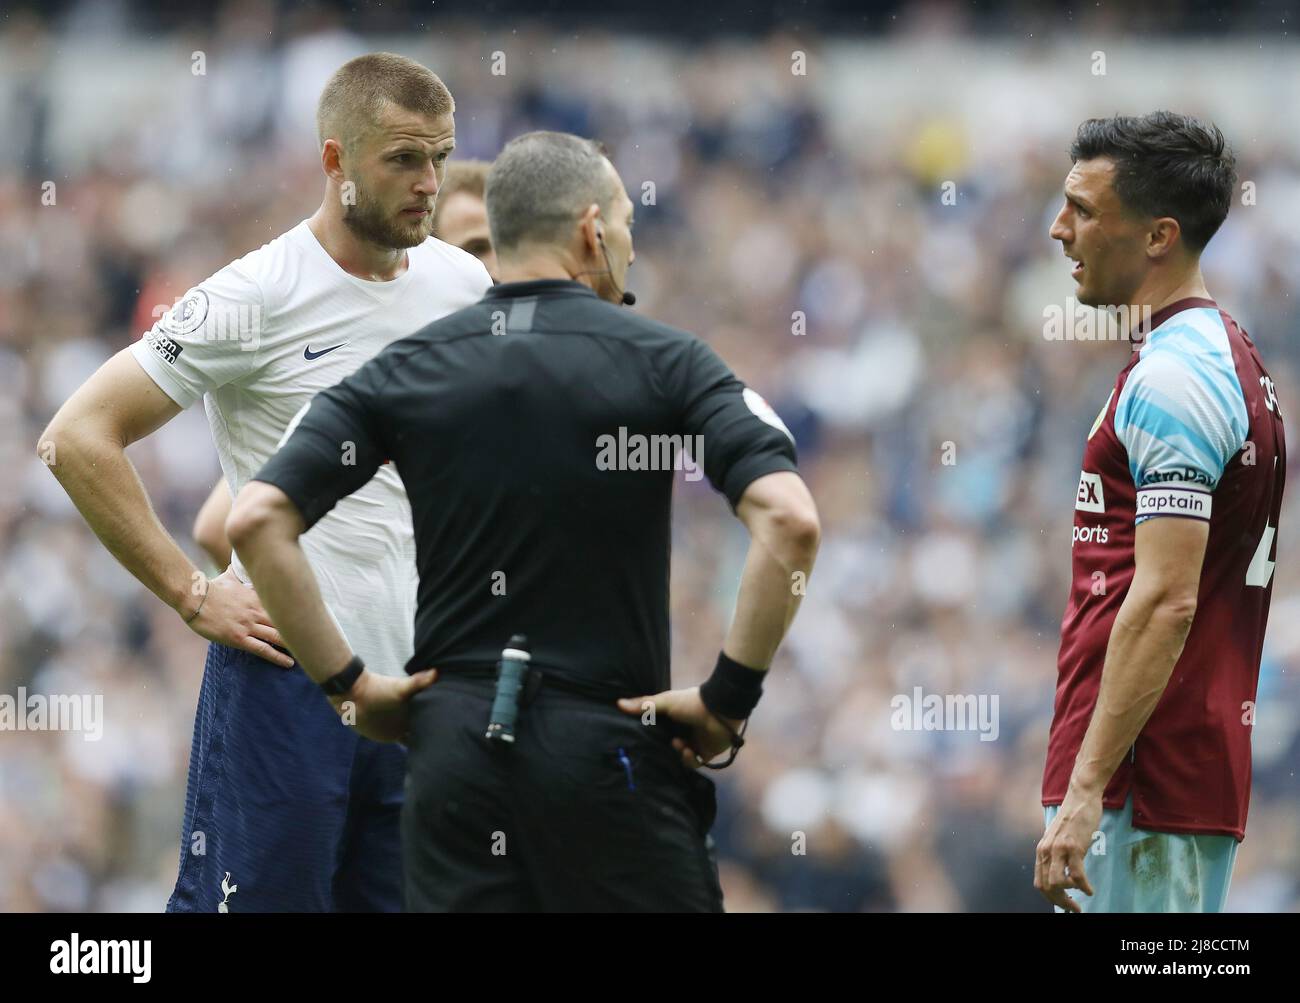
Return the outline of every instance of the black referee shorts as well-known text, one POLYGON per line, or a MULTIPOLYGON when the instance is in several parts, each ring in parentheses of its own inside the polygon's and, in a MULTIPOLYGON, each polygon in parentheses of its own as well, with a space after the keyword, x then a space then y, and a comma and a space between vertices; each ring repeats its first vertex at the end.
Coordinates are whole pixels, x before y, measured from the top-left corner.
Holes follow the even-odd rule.
POLYGON ((611 705, 543 686, 532 704, 521 710, 515 746, 501 749, 484 739, 495 684, 490 679, 455 677, 450 671, 413 699, 402 835, 407 911, 722 911, 722 895, 707 835, 716 810, 712 780, 682 765, 667 736, 611 705))

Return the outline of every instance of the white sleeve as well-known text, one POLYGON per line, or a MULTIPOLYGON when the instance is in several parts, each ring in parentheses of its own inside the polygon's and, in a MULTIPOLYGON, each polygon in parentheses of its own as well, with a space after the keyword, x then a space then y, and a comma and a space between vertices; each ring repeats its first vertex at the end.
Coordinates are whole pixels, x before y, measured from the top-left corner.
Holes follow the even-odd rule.
POLYGON ((475 256, 452 244, 437 239, 437 250, 448 264, 454 268, 457 275, 464 283, 467 292, 472 298, 471 303, 476 302, 493 287, 494 283, 484 264, 475 256))
POLYGON ((131 351, 144 370, 177 405, 186 409, 206 392, 239 379, 251 371, 261 343, 266 319, 262 290, 238 260, 225 267, 190 291, 159 319, 152 329, 133 345, 131 351))
POLYGON ((477 269, 473 271, 472 287, 476 292, 479 299, 490 289, 492 288, 494 284, 490 275, 483 264, 478 258, 474 258, 477 269))

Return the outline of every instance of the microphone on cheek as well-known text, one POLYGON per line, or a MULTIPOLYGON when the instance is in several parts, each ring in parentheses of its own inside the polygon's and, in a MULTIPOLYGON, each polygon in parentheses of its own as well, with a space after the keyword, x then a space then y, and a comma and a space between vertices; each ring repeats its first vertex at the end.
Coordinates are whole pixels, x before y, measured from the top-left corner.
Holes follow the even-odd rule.
MULTIPOLYGON (((618 290, 618 284, 613 282, 613 274, 608 252, 605 246, 603 238, 603 232, 597 230, 597 236, 606 265, 606 273, 610 276, 610 280, 616 290, 618 290)), ((620 299, 623 306, 634 306, 636 302, 636 297, 634 293, 627 289, 619 290, 620 299)))

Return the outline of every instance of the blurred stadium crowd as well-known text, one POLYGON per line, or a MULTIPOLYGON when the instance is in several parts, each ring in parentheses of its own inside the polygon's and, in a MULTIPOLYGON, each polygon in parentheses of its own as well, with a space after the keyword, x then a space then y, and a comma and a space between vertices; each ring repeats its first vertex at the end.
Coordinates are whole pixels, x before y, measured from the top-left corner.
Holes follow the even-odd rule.
MULTIPOLYGON (((823 519, 824 544, 807 600, 778 660, 736 766, 721 775, 715 832, 729 910, 1045 910, 1032 882, 1032 851, 1043 826, 1038 794, 1054 691, 1056 644, 1067 589, 1072 509, 1084 437, 1126 356, 1125 345, 1046 341, 1042 310, 1070 295, 1068 264, 1047 236, 1079 118, 1155 106, 1127 88, 1090 101, 1086 66, 1057 88, 1077 92, 1069 105, 1033 89, 1046 54, 1018 48, 991 56, 950 37, 942 51, 1001 62, 983 91, 987 121, 966 110, 853 85, 869 50, 806 35, 695 44, 611 34, 431 25, 403 34, 361 35, 320 9, 283 19, 259 4, 232 2, 205 28, 151 36, 132 31, 127 8, 73 5, 58 22, 15 12, 0 24, 0 498, 0 692, 103 693, 107 722, 98 743, 70 733, 0 733, 0 910, 161 910, 175 876, 188 750, 205 643, 121 569, 94 538, 33 451, 40 429, 73 388, 195 282, 311 214, 322 191, 312 115, 324 77, 356 53, 389 48, 421 59, 445 79, 457 102, 458 156, 491 158, 505 140, 530 128, 559 128, 603 139, 638 204, 633 287, 646 314, 701 334, 788 421, 823 519), (920 686, 927 693, 997 695, 998 735, 892 729, 890 699, 920 686), (807 51, 809 74, 791 73, 792 51, 807 51), (943 181, 955 181, 955 205, 940 198, 943 181), (496 50, 505 53, 505 75, 491 73, 496 50)), ((1213 115, 1239 150, 1241 177, 1256 182, 1257 205, 1237 205, 1205 258, 1209 289, 1258 341, 1288 418, 1300 400, 1300 237, 1300 150, 1257 126, 1269 110, 1249 101, 1212 104, 1203 75, 1185 74, 1163 98, 1183 111, 1213 115)), ((1254 739, 1254 795, 1228 907, 1237 910, 1300 910, 1300 564, 1300 487, 1288 492, 1254 739)), ((744 552, 744 532, 707 484, 678 483, 672 590, 675 682, 689 686, 707 674, 724 633, 744 552)), ((130 451, 162 520, 196 557, 189 526, 220 472, 202 411, 196 407, 130 451)))

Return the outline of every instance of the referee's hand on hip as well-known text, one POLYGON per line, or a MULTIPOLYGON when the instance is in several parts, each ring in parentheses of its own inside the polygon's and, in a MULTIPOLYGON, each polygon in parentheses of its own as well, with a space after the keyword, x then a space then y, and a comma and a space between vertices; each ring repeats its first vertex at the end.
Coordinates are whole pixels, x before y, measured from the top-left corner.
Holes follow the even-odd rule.
POLYGON ((345 723, 355 727, 358 735, 381 743, 405 741, 409 728, 409 700, 417 693, 431 685, 437 677, 436 669, 429 669, 410 676, 394 677, 363 671, 348 693, 328 698, 345 723))
POLYGON ((643 715, 647 709, 653 708, 653 721, 662 713, 674 721, 690 726, 692 730, 689 742, 677 737, 672 740, 673 748, 679 751, 683 765, 694 770, 732 748, 732 734, 739 730, 744 721, 717 718, 704 704, 697 687, 665 691, 652 696, 623 698, 618 701, 619 709, 631 715, 643 715))

